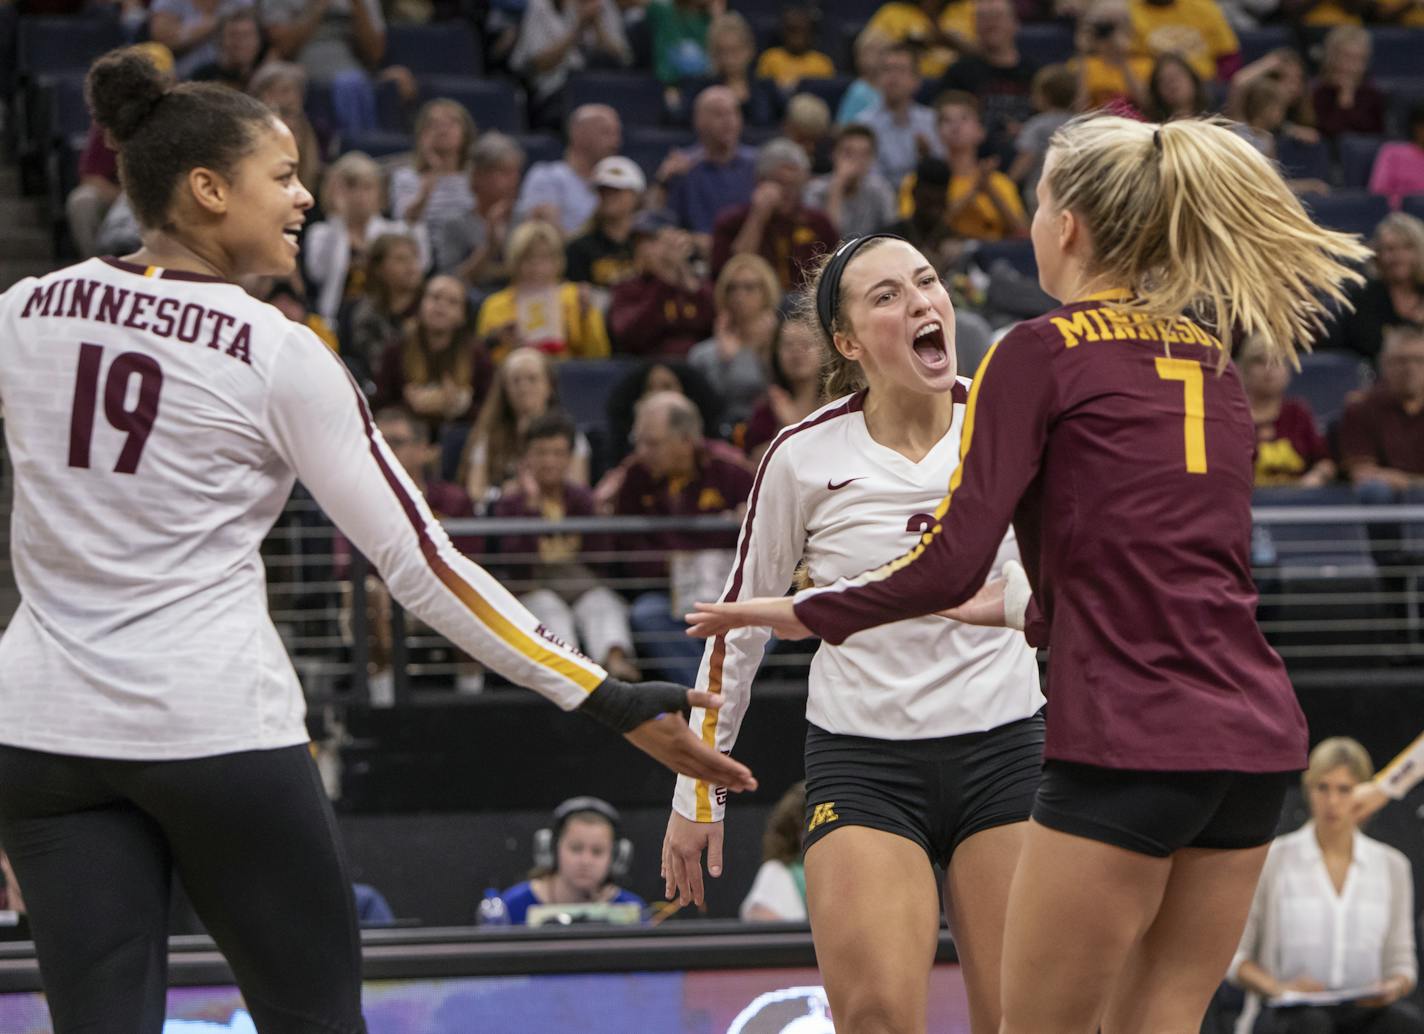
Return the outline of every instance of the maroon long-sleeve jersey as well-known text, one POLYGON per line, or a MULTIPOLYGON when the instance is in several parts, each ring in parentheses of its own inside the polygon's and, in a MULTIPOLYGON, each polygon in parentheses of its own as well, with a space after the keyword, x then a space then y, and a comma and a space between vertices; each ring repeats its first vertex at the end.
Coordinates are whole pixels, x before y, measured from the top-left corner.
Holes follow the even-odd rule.
POLYGON ((837 645, 858 630, 958 605, 982 585, 1007 526, 1012 519, 1042 620, 1029 622, 1031 639, 1050 646, 1047 757, 1108 767, 1159 770, 1284 771, 1304 767, 1307 727, 1282 663, 1264 639, 1255 621, 1257 594, 1249 569, 1254 425, 1235 369, 1219 370, 1221 343, 1188 319, 1158 324, 1135 318, 1096 298, 1068 305, 1018 327, 990 350, 973 381, 961 443, 961 458, 933 527, 909 553, 858 577, 799 594, 795 614, 810 630, 837 645))

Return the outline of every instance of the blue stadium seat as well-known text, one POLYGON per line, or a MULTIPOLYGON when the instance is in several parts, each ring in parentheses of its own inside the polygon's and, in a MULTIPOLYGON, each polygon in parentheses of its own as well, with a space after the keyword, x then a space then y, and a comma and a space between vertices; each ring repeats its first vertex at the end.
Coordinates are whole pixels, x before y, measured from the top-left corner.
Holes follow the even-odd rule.
POLYGON ((860 27, 872 17, 882 4, 882 0, 822 0, 820 8, 824 17, 837 19, 847 23, 853 23, 860 27))
POLYGON ((411 128, 411 118, 399 88, 394 81, 383 80, 376 83, 377 124, 380 129, 393 132, 408 132, 411 128))
POLYGON ((463 20, 450 20, 424 25, 388 24, 384 64, 406 66, 419 76, 435 75, 471 77, 484 73, 479 41, 469 23, 463 20))
POLYGON ((1323 141, 1308 143, 1284 134, 1277 136, 1277 160, 1286 176, 1291 179, 1318 179, 1325 183, 1331 180, 1331 162, 1328 147, 1323 141))
POLYGON ((1424 194, 1416 194, 1405 197, 1403 201, 1402 210, 1418 218, 1424 219, 1424 194))
POLYGON ((1371 376, 1368 364, 1353 352, 1321 351, 1300 355, 1301 368, 1294 376, 1286 394, 1300 398, 1308 403, 1316 418, 1322 432, 1335 423, 1343 410, 1346 396, 1351 392, 1366 387, 1370 382, 1371 376))
POLYGON ((1063 22, 1045 22, 1022 25, 1017 34, 1017 46, 1023 56, 1044 64, 1068 61, 1075 51, 1072 26, 1063 22))
POLYGON ((1238 31, 1242 61, 1248 64, 1264 56, 1271 51, 1278 48, 1291 45, 1291 41, 1288 29, 1284 26, 1268 26, 1238 31))
POLYGON ((1377 27, 1370 30, 1373 46, 1370 65, 1371 73, 1377 77, 1418 76, 1421 70, 1420 65, 1424 50, 1420 31, 1415 28, 1393 27, 1377 27))
POLYGON ((512 84, 504 80, 444 75, 422 75, 419 79, 421 104, 436 98, 454 99, 468 110, 480 130, 495 129, 513 135, 523 132, 526 126, 523 99, 512 84))
POLYGON ((633 125, 659 126, 664 120, 664 107, 661 84, 650 74, 641 73, 597 71, 576 72, 569 77, 565 93, 565 111, 571 112, 580 105, 594 103, 610 105, 618 112, 625 127, 633 125))
POLYGON ((1036 278, 1038 274, 1032 243, 1029 239, 1009 239, 995 242, 982 241, 978 243, 974 255, 976 263, 987 272, 996 261, 1005 260, 1016 270, 1026 276, 1036 278))
POLYGON ((547 133, 518 134, 515 138, 526 153, 526 167, 540 161, 557 161, 563 157, 564 144, 557 136, 547 133))
POLYGON ((651 180, 664 159, 672 149, 691 147, 696 143, 696 138, 688 128, 630 126, 625 128, 623 139, 623 154, 638 164, 647 177, 651 180))
POLYGON ((1386 94, 1388 105, 1386 133, 1393 137, 1408 137, 1408 113, 1415 104, 1424 103, 1424 67, 1419 67, 1411 75, 1399 76, 1388 76, 1380 75, 1375 78, 1375 84, 1386 94))
POLYGON ((343 151, 361 151, 375 158, 398 154, 413 150, 414 144, 413 138, 409 134, 378 130, 363 133, 349 134, 342 138, 343 151))
POLYGON ((1343 185, 1348 189, 1363 189, 1367 187, 1377 152, 1386 139, 1382 136, 1359 134, 1342 134, 1337 141, 1343 177, 1343 185))
POLYGON ((617 357, 603 360, 569 360, 555 365, 556 377, 560 402, 582 432, 606 431, 608 426, 607 403, 612 390, 639 364, 639 360, 626 357, 617 357))
POLYGON ((853 80, 846 75, 832 78, 813 78, 801 80, 797 88, 797 93, 808 93, 819 97, 829 105, 833 118, 843 96, 853 80))
POLYGON ((96 57, 124 43, 122 31, 117 21, 112 18, 64 17, 21 17, 18 30, 17 63, 20 73, 32 75, 85 71, 96 57))
POLYGON ((43 75, 39 78, 38 85, 50 141, 61 140, 77 135, 86 135, 90 124, 90 117, 84 95, 84 80, 82 74, 43 75))
POLYGON ((1365 236, 1371 235, 1378 223, 1389 211, 1388 203, 1385 198, 1362 192, 1341 191, 1330 195, 1303 199, 1312 216, 1319 224, 1339 231, 1360 233, 1365 236))
MULTIPOLYGON (((1274 546, 1277 564, 1283 569, 1296 569, 1313 577, 1375 576, 1376 568, 1365 526, 1359 523, 1318 522, 1302 521, 1269 525, 1270 538, 1274 546)), ((1253 507, 1294 507, 1347 506, 1356 503, 1354 489, 1347 485, 1331 485, 1318 488, 1281 487, 1257 488, 1253 493, 1253 507)))

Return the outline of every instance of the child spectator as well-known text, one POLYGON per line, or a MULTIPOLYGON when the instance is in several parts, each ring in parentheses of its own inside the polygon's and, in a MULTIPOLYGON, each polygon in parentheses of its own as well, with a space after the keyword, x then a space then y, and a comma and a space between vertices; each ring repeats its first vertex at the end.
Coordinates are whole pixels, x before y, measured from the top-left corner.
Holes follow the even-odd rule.
POLYGON ((835 136, 830 173, 813 179, 807 186, 805 194, 806 205, 824 212, 842 238, 855 237, 880 230, 896 218, 895 191, 875 167, 876 141, 874 131, 867 125, 851 124, 839 128, 835 136))
POLYGON ((609 308, 609 326, 619 354, 646 356, 680 357, 713 330, 712 292, 692 267, 693 239, 689 233, 676 227, 670 214, 648 209, 634 219, 631 230, 635 275, 613 287, 609 308))
POLYGON ((1303 487, 1319 487, 1334 479, 1336 468, 1309 406, 1303 399, 1285 397, 1291 378, 1290 369, 1260 335, 1254 335, 1243 344, 1237 363, 1256 430, 1255 484, 1260 485, 1294 484, 1303 487))
POLYGON ((417 242, 409 234, 383 234, 375 239, 368 248, 363 293, 341 316, 338 326, 343 358, 358 380, 369 393, 374 391, 374 377, 381 358, 391 343, 398 339, 405 320, 413 317, 420 302, 423 284, 423 265, 417 242))
POLYGON ((1047 65, 1035 75, 1033 85, 1033 102, 1036 114, 1027 121, 1020 132, 1015 145, 1016 153, 1008 173, 1010 179, 1020 186, 1022 195, 1032 207, 1036 207, 1036 188, 1050 141, 1054 132, 1073 117, 1072 107, 1078 90, 1077 76, 1064 64, 1047 65))
POLYGON ((791 141, 781 138, 766 143, 759 153, 757 163, 757 184, 750 203, 724 212, 718 218, 713 231, 712 269, 715 276, 733 254, 760 254, 774 269, 783 290, 799 289, 808 279, 810 266, 817 256, 832 251, 839 239, 835 228, 822 211, 805 206, 803 198, 811 166, 803 150, 791 141))
MULTIPOLYGON (((991 241, 1022 235, 1028 230, 1025 212, 1016 187, 1008 177, 996 169, 997 159, 981 160, 978 155, 986 135, 973 95, 950 91, 937 100, 938 131, 951 173, 945 222, 957 237, 991 241)), ((913 211, 913 182, 908 179, 900 194, 901 213, 907 216, 913 211)))
POLYGON ((772 80, 784 93, 791 94, 802 79, 834 77, 836 73, 834 62, 829 56, 812 48, 817 19, 813 9, 799 4, 783 8, 780 29, 781 43, 764 51, 757 61, 756 76, 772 80))
POLYGON ((469 168, 470 150, 476 136, 476 126, 468 111, 457 101, 436 98, 422 105, 415 124, 415 152, 411 161, 396 168, 391 175, 391 209, 395 217, 412 225, 423 224, 433 229, 442 223, 458 218, 474 209, 474 197, 471 190, 469 168))
POLYGON ((1165 122, 1173 119, 1198 117, 1207 111, 1208 103, 1207 93, 1202 80, 1190 63, 1176 53, 1167 53, 1157 58, 1148 83, 1148 117, 1154 122, 1165 122))
POLYGON ((803 781, 795 784, 781 797, 768 817, 763 838, 763 861, 739 910, 739 918, 747 922, 768 921, 792 922, 805 921, 807 917, 804 867, 801 854, 806 804, 805 785, 803 781))
POLYGON ((489 296, 480 307, 477 332, 487 343, 493 360, 499 363, 513 349, 526 346, 540 349, 556 359, 602 357, 609 354, 609 340, 601 312, 593 304, 587 287, 564 280, 565 259, 563 238, 556 228, 536 219, 517 226, 511 235, 507 247, 511 276, 510 286, 489 296))
POLYGON ((881 59, 879 79, 876 85, 880 94, 880 103, 861 113, 855 120, 871 127, 876 134, 879 169, 889 183, 898 189, 904 177, 913 170, 922 152, 943 158, 943 149, 935 129, 935 111, 915 101, 920 85, 913 49, 903 43, 886 49, 881 59))
POLYGON ((821 350, 814 334, 803 321, 786 319, 779 324, 772 344, 770 361, 771 381, 764 396, 755 405, 739 438, 750 462, 756 466, 774 438, 784 428, 805 419, 825 401, 822 396, 821 350))
POLYGON ((379 165, 363 152, 353 151, 345 154, 333 164, 328 172, 322 196, 323 209, 328 218, 310 228, 303 243, 303 264, 307 276, 318 292, 317 310, 329 322, 334 323, 343 304, 356 301, 364 291, 367 254, 372 243, 384 233, 410 234, 420 247, 422 268, 427 262, 424 226, 413 232, 406 223, 381 217, 383 176, 379 165))
POLYGON ((835 118, 836 124, 845 124, 854 121, 865 112, 880 104, 882 99, 878 86, 883 58, 893 42, 887 35, 877 30, 865 28, 856 36, 853 52, 856 76, 841 99, 835 118))
POLYGON ((470 328, 469 311, 464 285, 454 277, 438 275, 427 281, 415 318, 407 323, 401 340, 387 349, 380 362, 374 406, 405 405, 419 418, 425 419, 438 439, 447 424, 471 420, 486 392, 493 370, 484 344, 470 328))
POLYGON ((1342 133, 1381 134, 1384 130, 1386 104, 1385 95, 1367 78, 1372 46, 1368 31, 1359 25, 1340 25, 1330 31, 1325 40, 1325 54, 1320 74, 1312 93, 1312 103, 1319 131, 1325 138, 1333 138, 1342 133))
POLYGON ((622 68, 632 63, 632 54, 618 4, 613 0, 528 0, 520 26, 517 41, 509 59, 509 67, 529 84, 531 106, 529 117, 531 126, 557 130, 562 120, 564 88, 570 73, 587 68, 622 68))
POLYGON ((470 187, 475 199, 474 209, 453 219, 437 220, 431 228, 436 271, 455 275, 476 291, 489 292, 505 286, 508 281, 506 245, 525 160, 524 150, 514 138, 496 131, 486 131, 476 141, 471 151, 470 168, 470 187))
POLYGON ((614 156, 602 160, 594 169, 594 181, 599 197, 598 207, 586 232, 569 243, 566 250, 568 280, 593 287, 595 304, 606 311, 610 289, 634 274, 631 229, 634 216, 641 204, 646 185, 645 177, 638 165, 626 157, 614 156))
MULTIPOLYGON (((465 444, 456 472, 457 477, 472 499, 483 507, 515 484, 522 438, 534 421, 545 414, 559 410, 559 401, 553 366, 546 354, 533 349, 519 349, 510 354, 496 371, 491 388, 465 444)), ((572 459, 565 477, 581 485, 589 484, 590 443, 581 432, 574 439, 572 459)))
POLYGON ((765 260, 756 255, 737 255, 729 261, 718 278, 715 288, 716 319, 713 336, 695 346, 688 354, 689 365, 701 372, 723 402, 718 426, 728 428, 745 421, 766 389, 768 364, 772 342, 779 326, 778 310, 783 296, 775 274, 765 260))
MULTIPOLYGON (((619 678, 637 681, 639 674, 632 662, 632 636, 628 621, 628 603, 604 584, 598 567, 609 560, 591 560, 586 557, 609 552, 613 545, 609 536, 571 533, 502 537, 500 552, 534 557, 538 560, 507 570, 506 579, 536 586, 520 595, 520 601, 557 637, 578 647, 619 678)), ((570 478, 577 434, 566 414, 551 411, 533 419, 524 431, 522 461, 513 487, 501 495, 491 511, 498 517, 533 517, 556 521, 569 517, 593 516, 596 512, 591 490, 570 478)))
POLYGON ((1371 192, 1387 196, 1392 206, 1397 209, 1405 195, 1424 194, 1424 102, 1417 102, 1410 108, 1408 119, 1409 140, 1385 142, 1378 152, 1371 174, 1369 188, 1371 192))

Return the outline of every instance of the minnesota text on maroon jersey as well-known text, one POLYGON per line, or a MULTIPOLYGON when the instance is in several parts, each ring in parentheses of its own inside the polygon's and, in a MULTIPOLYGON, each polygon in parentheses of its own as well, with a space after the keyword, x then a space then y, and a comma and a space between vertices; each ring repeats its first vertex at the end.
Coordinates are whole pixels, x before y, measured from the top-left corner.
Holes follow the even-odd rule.
POLYGON ((200 344, 250 365, 251 326, 225 313, 194 302, 185 302, 173 297, 163 297, 82 278, 66 278, 34 288, 20 313, 20 318, 91 319, 193 344, 200 344))

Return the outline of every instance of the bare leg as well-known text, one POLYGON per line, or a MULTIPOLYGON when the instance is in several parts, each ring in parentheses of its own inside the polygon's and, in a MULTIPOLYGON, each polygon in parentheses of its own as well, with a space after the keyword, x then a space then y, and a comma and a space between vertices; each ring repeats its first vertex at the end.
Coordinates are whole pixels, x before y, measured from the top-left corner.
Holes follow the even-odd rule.
POLYGON ((926 1028, 929 978, 938 938, 939 900, 932 867, 922 847, 907 838, 867 827, 847 826, 832 832, 808 848, 805 859, 808 905, 816 953, 838 1034, 923 1034, 926 1028))
POLYGON ((1100 842, 1059 832, 1029 821, 1011 889, 1005 930, 1002 978, 1003 1017, 1000 1034, 1095 1034, 1110 992, 1133 946, 1153 922, 1172 870, 1170 859, 1150 857, 1100 842))
POLYGON ((1196 1034, 1213 993, 1223 978, 1240 939, 1268 846, 1242 850, 1183 849, 1173 854, 1171 874, 1155 919, 1129 957, 1113 989, 1103 1023, 1103 1034, 1130 1034, 1146 1030, 1159 1034, 1196 1034))
POLYGON ((945 903, 968 994, 972 1030, 977 1034, 994 1034, 1001 1021, 1001 979, 1004 927, 1011 883, 1022 848, 1027 822, 1019 822, 986 829, 969 837, 955 849, 945 880, 945 903))

